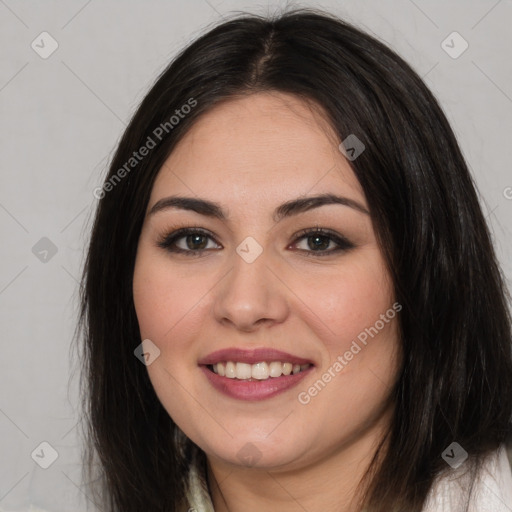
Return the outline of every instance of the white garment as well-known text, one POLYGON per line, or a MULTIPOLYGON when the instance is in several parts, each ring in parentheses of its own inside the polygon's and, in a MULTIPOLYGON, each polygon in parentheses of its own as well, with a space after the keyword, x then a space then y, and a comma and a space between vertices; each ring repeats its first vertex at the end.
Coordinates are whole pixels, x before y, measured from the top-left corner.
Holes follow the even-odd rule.
MULTIPOLYGON (((470 501, 469 512, 512 512, 512 471, 505 447, 501 447, 498 451, 488 457, 474 486, 470 501)), ((460 512, 464 510, 464 505, 467 498, 467 491, 464 487, 466 482, 463 476, 464 470, 464 463, 458 469, 447 473, 436 482, 431 489, 422 512, 460 512)), ((188 500, 192 511, 196 512, 214 512, 204 473, 199 467, 196 455, 190 469, 188 500)))
MULTIPOLYGON (((489 456, 477 480, 469 501, 469 512, 512 512, 512 470, 504 445, 496 452, 489 456)), ((456 512, 464 510, 463 506, 467 497, 467 492, 464 488, 467 483, 464 477, 460 477, 464 464, 457 470, 444 476, 432 488, 423 512, 456 512)))

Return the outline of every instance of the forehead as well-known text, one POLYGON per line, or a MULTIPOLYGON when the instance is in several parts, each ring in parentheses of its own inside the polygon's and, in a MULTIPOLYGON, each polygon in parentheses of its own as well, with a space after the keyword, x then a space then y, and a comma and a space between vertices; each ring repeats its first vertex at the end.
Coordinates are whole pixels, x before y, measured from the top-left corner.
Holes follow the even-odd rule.
POLYGON ((320 110, 293 95, 273 92, 269 93, 257 93, 227 101, 215 107, 200 117, 176 146, 160 171, 153 187, 152 202, 167 194, 193 194, 208 198, 214 194, 216 200, 230 203, 235 200, 269 201, 269 205, 288 197, 299 196, 315 192, 341 192, 365 203, 362 190, 348 162, 338 149, 340 140, 320 110))

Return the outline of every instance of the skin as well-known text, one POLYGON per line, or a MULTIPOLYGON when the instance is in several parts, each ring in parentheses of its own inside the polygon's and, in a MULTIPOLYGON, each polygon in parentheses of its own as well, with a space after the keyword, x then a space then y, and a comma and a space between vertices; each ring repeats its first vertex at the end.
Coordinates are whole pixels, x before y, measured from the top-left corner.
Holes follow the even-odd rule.
POLYGON ((215 511, 311 510, 356 512, 355 490, 389 423, 393 407, 385 404, 399 367, 397 318, 390 320, 306 406, 297 400, 298 392, 307 391, 366 328, 372 326, 394 303, 392 282, 375 236, 370 215, 340 204, 325 205, 275 222, 271 213, 282 203, 303 196, 332 193, 352 199, 368 210, 365 196, 347 160, 338 148, 339 141, 321 113, 293 95, 274 92, 254 94, 225 102, 201 116, 171 154, 157 176, 148 205, 148 213, 157 201, 171 195, 191 196, 218 202, 229 215, 226 221, 171 207, 146 216, 140 237, 133 280, 134 299, 142 340, 149 339, 160 349, 160 355, 147 369, 156 393, 173 420, 207 455, 210 487, 215 511), (198 360, 216 350, 230 347, 253 348, 270 346, 314 361, 315 369, 295 387, 267 400, 241 401, 215 391, 198 366, 198 360), (179 227, 201 227, 213 235, 188 246, 186 237, 175 242, 182 248, 204 247, 199 255, 176 254, 158 246, 158 240, 179 227), (295 237, 300 230, 319 226, 344 236, 356 246, 350 250, 327 253, 338 245, 331 239, 324 240, 323 255, 315 251, 314 240, 295 237), (235 250, 247 236, 253 237, 264 251, 249 264, 235 250), (248 442, 260 450, 251 465, 243 463, 236 454, 248 442))

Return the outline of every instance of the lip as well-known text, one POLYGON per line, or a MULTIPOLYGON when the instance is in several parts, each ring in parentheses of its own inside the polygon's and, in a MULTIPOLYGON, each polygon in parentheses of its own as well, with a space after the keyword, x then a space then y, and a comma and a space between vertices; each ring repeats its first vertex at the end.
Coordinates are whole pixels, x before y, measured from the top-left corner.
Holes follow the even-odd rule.
POLYGON ((198 363, 201 366, 212 365, 221 362, 233 361, 234 362, 241 362, 249 364, 255 364, 261 362, 270 362, 274 361, 285 362, 289 362, 293 364, 310 364, 314 366, 313 361, 306 359, 281 351, 270 348, 259 348, 250 350, 237 348, 229 348, 216 351, 199 360, 198 363))
POLYGON ((270 398, 295 386, 314 369, 315 365, 313 361, 279 350, 264 347, 253 349, 228 348, 216 351, 199 360, 198 364, 210 383, 215 389, 232 398, 243 400, 256 401, 270 398), (239 362, 251 364, 276 361, 302 365, 311 364, 309 368, 296 374, 284 375, 279 377, 253 381, 234 379, 221 376, 213 372, 208 366, 227 361, 239 362))
POLYGON ((283 375, 279 377, 259 381, 257 380, 251 381, 234 379, 220 376, 212 371, 205 365, 201 365, 200 368, 203 372, 210 383, 216 390, 232 398, 249 401, 255 401, 264 400, 275 396, 295 386, 313 370, 314 365, 296 374, 292 374, 287 376, 283 375))

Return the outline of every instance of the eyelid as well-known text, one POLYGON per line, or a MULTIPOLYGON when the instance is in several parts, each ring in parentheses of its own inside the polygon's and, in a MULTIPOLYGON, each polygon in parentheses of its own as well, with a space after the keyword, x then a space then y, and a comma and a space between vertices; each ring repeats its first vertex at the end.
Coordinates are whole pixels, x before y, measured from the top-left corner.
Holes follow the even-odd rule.
POLYGON ((212 249, 194 250, 184 250, 180 248, 170 249, 171 245, 175 244, 176 241, 189 235, 190 234, 200 234, 211 239, 218 245, 222 246, 211 232, 198 226, 175 226, 167 230, 166 233, 159 237, 157 241, 157 246, 171 252, 184 254, 183 253, 193 254, 209 252, 212 249))
POLYGON ((298 232, 293 235, 294 241, 291 245, 295 245, 299 240, 311 236, 318 235, 327 237, 337 244, 338 247, 325 251, 310 251, 298 250, 309 256, 327 256, 332 254, 336 254, 340 252, 345 252, 356 247, 356 245, 343 235, 335 231, 317 226, 310 228, 306 228, 298 232))
MULTIPOLYGON (((303 229, 293 235, 293 242, 287 248, 295 245, 302 239, 317 235, 327 237, 338 246, 333 249, 321 251, 294 249, 308 256, 321 257, 348 251, 356 247, 353 243, 340 233, 316 225, 316 226, 303 229)), ((190 255, 205 255, 213 249, 199 249, 195 250, 191 249, 187 250, 175 247, 170 249, 178 240, 192 234, 199 234, 211 239, 222 248, 222 246, 211 232, 199 226, 174 226, 167 230, 165 234, 160 237, 157 242, 157 246, 169 252, 190 255)))

